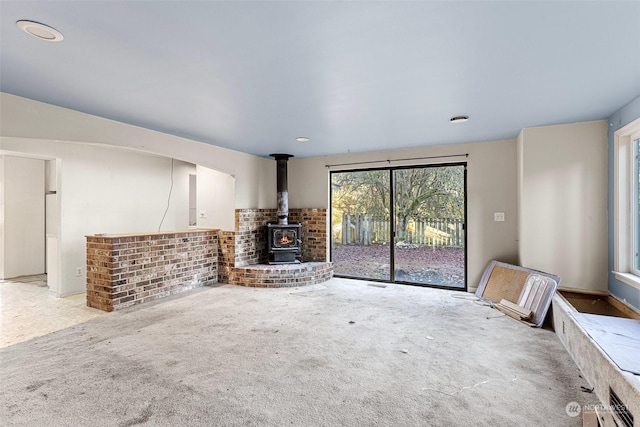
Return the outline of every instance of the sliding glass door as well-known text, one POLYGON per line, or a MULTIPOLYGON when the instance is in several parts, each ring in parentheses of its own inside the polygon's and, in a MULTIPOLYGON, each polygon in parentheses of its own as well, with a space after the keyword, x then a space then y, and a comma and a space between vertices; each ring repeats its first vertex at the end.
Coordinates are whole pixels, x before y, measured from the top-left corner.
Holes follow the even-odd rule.
POLYGON ((334 274, 338 276, 462 289, 466 288, 466 239, 465 235, 466 193, 466 168, 464 164, 443 165, 336 172, 331 172, 331 211, 332 233, 331 258, 334 263, 334 274))
POLYGON ((392 243, 390 225, 390 175, 388 170, 369 170, 365 171, 335 172, 331 174, 331 206, 332 240, 331 253, 334 264, 334 274, 348 277, 374 279, 387 281, 391 279, 391 261, 389 248, 392 243))
POLYGON ((393 191, 395 228, 394 262, 394 281, 459 288, 465 288, 465 189, 464 181, 465 169, 464 165, 427 167, 399 169, 393 171, 393 191))

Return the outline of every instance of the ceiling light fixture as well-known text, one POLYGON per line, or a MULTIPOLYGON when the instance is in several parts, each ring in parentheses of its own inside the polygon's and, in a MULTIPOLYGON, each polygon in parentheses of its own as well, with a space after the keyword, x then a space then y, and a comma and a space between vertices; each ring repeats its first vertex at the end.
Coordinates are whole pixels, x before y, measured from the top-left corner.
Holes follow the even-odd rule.
POLYGON ((40 23, 27 20, 20 20, 15 23, 19 28, 28 34, 33 36, 41 40, 47 41, 56 42, 63 40, 64 36, 58 31, 53 28, 46 25, 40 23))
POLYGON ((294 139, 298 142, 309 142, 310 139, 307 137, 298 137, 294 139))
POLYGON ((469 120, 469 116, 455 116, 450 119, 451 124, 452 123, 459 123, 466 122, 469 120))

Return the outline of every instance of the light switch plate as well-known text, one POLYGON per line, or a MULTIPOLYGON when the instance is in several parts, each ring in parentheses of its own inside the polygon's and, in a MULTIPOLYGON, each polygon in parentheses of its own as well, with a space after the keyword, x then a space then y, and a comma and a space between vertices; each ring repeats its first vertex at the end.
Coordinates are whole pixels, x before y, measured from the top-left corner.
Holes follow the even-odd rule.
POLYGON ((494 221, 498 222, 502 222, 505 221, 505 213, 503 212, 495 212, 494 215, 494 221))

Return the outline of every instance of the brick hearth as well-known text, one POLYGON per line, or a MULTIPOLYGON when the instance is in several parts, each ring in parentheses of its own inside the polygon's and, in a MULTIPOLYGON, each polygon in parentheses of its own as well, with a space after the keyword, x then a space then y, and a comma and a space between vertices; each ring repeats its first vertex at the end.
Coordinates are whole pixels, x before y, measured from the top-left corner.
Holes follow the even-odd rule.
POLYGON ((269 265, 261 264, 243 267, 234 269, 231 283, 242 286, 270 288, 279 287, 295 287, 319 283, 326 281, 332 278, 333 274, 333 269, 331 263, 325 262, 311 262, 300 264, 269 265))

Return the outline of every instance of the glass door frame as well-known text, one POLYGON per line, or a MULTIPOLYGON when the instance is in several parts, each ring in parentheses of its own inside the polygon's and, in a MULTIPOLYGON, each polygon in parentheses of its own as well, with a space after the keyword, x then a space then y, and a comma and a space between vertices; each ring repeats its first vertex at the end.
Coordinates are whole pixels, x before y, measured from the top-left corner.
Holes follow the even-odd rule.
MULTIPOLYGON (((329 171, 329 224, 333 224, 333 207, 332 174, 337 173, 362 172, 373 171, 388 171, 389 195, 390 228, 389 233, 391 241, 389 245, 389 261, 390 265, 389 280, 372 278, 368 278, 340 275, 334 275, 338 277, 376 282, 392 283, 416 286, 437 288, 451 290, 467 291, 468 287, 468 234, 467 219, 468 215, 467 176, 467 161, 463 162, 441 163, 418 165, 396 166, 390 166, 378 168, 371 168, 353 169, 329 171), (396 231, 395 208, 395 192, 393 174, 395 170, 431 168, 442 167, 450 167, 452 166, 459 166, 463 167, 464 217, 463 225, 464 235, 464 287, 459 288, 435 284, 431 284, 405 281, 397 281, 395 277, 395 243, 396 231)), ((333 235, 329 232, 329 259, 333 262, 333 235)))

